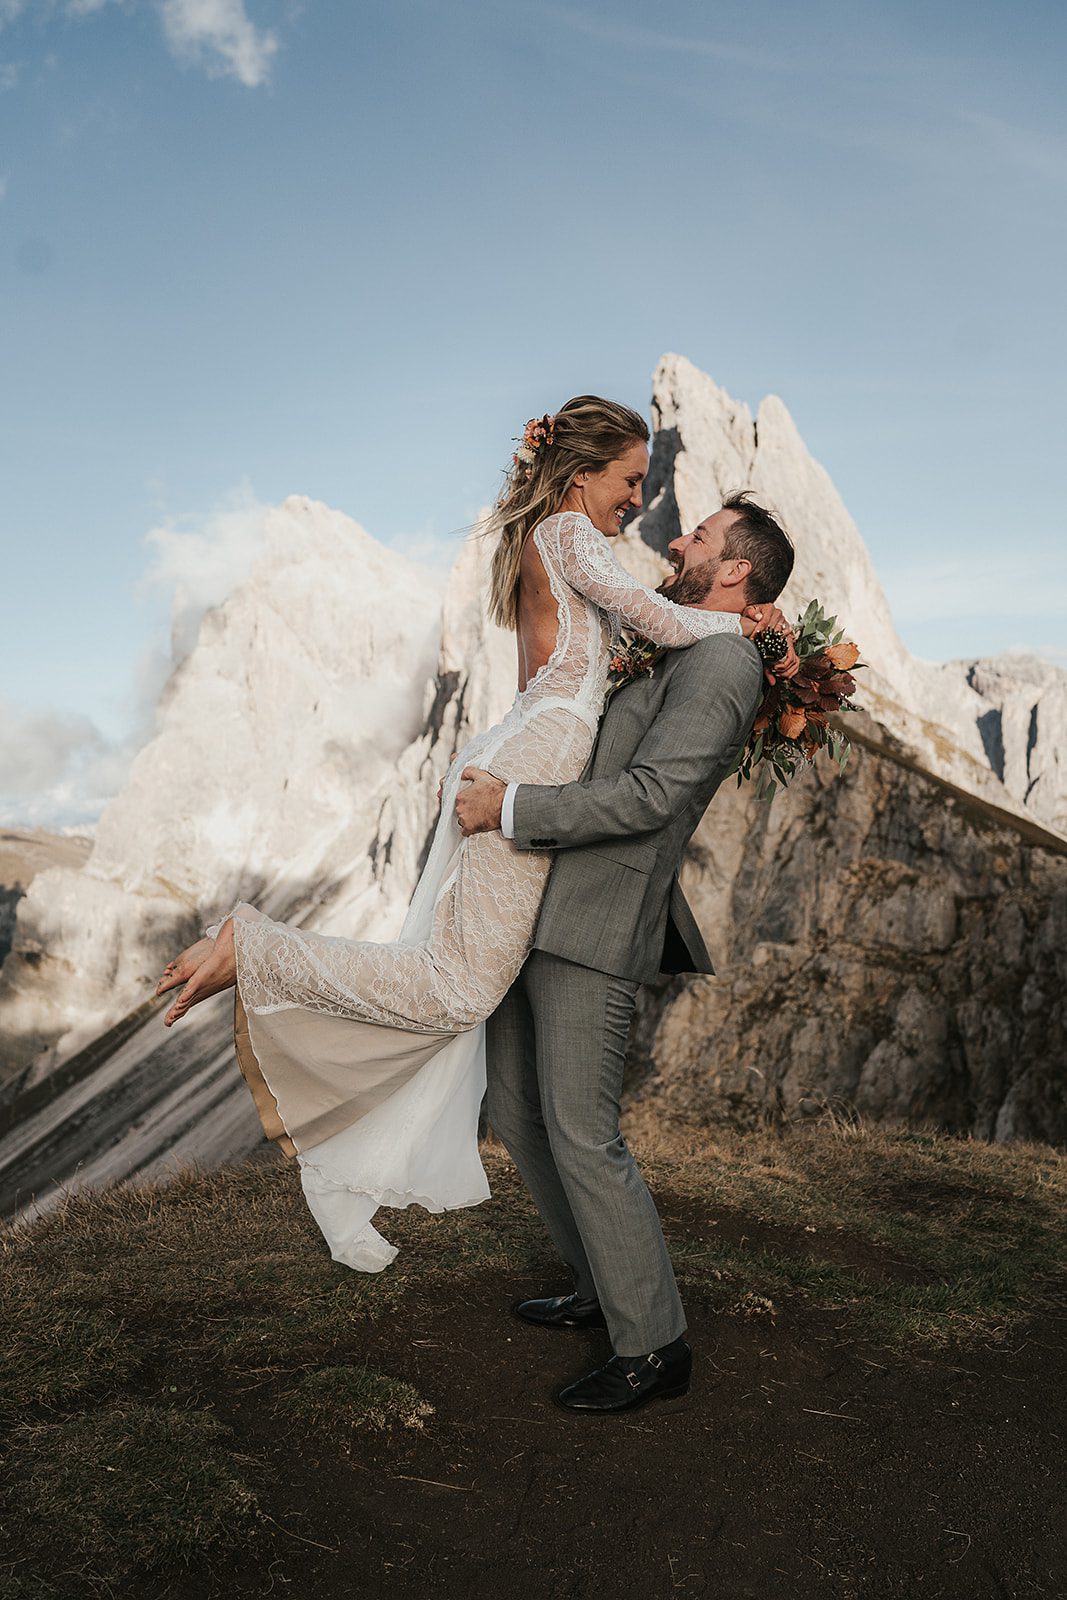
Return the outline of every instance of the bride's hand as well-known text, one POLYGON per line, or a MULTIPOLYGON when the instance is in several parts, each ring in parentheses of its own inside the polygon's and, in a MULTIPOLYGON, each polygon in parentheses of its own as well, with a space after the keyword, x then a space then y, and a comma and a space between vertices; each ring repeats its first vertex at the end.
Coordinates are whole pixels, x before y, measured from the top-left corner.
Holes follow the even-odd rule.
POLYGON ((776 678, 791 678, 798 672, 800 664, 795 648, 794 630, 778 607, 772 603, 761 603, 748 606, 741 616, 741 625, 744 636, 750 638, 772 628, 784 636, 789 644, 786 654, 776 661, 765 665, 765 675, 770 683, 776 678))
POLYGON ((789 638, 793 638, 793 630, 779 607, 773 603, 758 603, 747 606, 741 615, 741 627, 746 637, 750 637, 773 628, 789 638))

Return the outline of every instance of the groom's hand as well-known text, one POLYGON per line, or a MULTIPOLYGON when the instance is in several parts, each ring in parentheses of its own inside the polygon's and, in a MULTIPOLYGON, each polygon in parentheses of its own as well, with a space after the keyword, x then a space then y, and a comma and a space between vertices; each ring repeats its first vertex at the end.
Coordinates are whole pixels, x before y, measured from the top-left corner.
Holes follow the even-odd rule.
POLYGON ((478 832, 498 830, 500 826, 502 805, 507 784, 486 771, 473 767, 465 767, 461 775, 461 781, 469 781, 469 787, 459 789, 455 805, 456 815, 463 835, 468 836, 478 832))

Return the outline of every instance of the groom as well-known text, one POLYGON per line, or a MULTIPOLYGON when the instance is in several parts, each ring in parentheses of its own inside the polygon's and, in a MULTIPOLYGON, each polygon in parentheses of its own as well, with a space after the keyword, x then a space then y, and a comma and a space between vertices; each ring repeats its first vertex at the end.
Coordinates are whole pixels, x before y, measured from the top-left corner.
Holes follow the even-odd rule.
MULTIPOLYGON (((456 810, 464 834, 501 828, 519 849, 557 850, 530 957, 487 1027, 489 1120, 526 1182, 557 1251, 572 1271, 576 1290, 566 1297, 528 1300, 513 1308, 521 1319, 546 1328, 607 1328, 615 1354, 605 1365, 563 1388, 554 1398, 568 1411, 592 1413, 620 1412, 687 1392, 692 1365, 684 1315, 655 1206, 619 1129, 619 1105, 628 1032, 638 988, 661 972, 712 972, 711 960, 676 878, 687 843, 750 729, 761 695, 764 668, 758 648, 739 635, 717 634, 670 653, 612 693, 585 777, 566 786, 510 785, 477 768, 466 768, 456 810)), ((702 609, 752 614, 761 628, 787 629, 775 601, 794 564, 791 542, 769 513, 741 493, 669 548, 676 571, 662 590, 673 600, 702 609)), ((798 666, 791 642, 774 671, 788 677, 798 666)))

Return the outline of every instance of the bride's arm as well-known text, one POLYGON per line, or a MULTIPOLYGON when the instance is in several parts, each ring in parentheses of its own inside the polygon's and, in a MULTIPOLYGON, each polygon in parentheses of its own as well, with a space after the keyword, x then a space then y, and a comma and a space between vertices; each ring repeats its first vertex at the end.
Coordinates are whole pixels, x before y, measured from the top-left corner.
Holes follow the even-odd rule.
POLYGON ((548 520, 534 535, 540 550, 542 534, 549 541, 566 582, 608 614, 617 616, 623 625, 665 648, 682 648, 714 633, 742 634, 741 618, 733 613, 700 610, 678 605, 634 579, 621 565, 606 539, 582 513, 563 512, 548 520))

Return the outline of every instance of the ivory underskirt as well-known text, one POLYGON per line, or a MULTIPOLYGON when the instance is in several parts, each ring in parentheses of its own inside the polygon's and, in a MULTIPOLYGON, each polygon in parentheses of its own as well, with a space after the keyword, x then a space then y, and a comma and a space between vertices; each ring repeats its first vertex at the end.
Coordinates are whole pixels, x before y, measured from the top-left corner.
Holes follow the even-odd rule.
POLYGON ((478 1151, 477 1129, 485 1082, 485 1024, 458 1035, 412 1032, 295 1007, 267 1013, 246 1012, 238 988, 235 992, 234 1034, 236 1056, 267 1135, 300 1164, 303 1193, 336 1261, 360 1271, 380 1272, 398 1253, 371 1224, 380 1206, 404 1207, 417 1203, 433 1213, 479 1204, 491 1194, 478 1151))
MULTIPOLYGON (((362 1271, 381 1271, 398 1253, 370 1224, 378 1207, 418 1204, 433 1212, 477 1205, 491 1195, 478 1150, 479 1113, 486 1085, 485 1023, 458 1034, 411 1031, 297 1006, 258 1011, 245 1008, 241 998, 241 960, 238 940, 234 1047, 266 1132, 299 1161, 304 1195, 337 1261, 362 1271)), ((545 738, 549 737, 560 763, 547 774, 556 782, 577 778, 585 764, 596 721, 571 701, 548 697, 530 709, 520 694, 508 717, 462 749, 446 776, 440 814, 430 850, 400 934, 400 943, 426 943, 432 936, 435 908, 459 871, 463 840, 453 807, 465 764, 494 769, 506 746, 511 752, 499 774, 507 780, 543 776, 545 738)), ((516 973, 529 943, 517 951, 516 973)), ((519 931, 532 941, 533 923, 519 931)))

